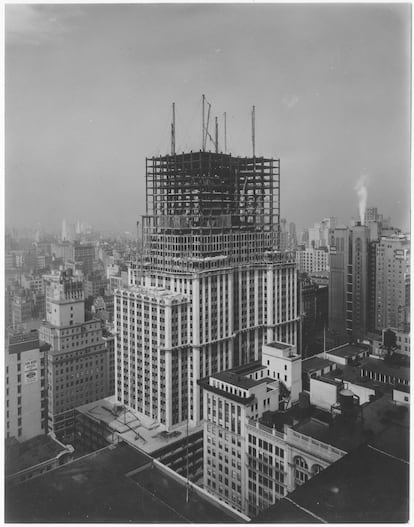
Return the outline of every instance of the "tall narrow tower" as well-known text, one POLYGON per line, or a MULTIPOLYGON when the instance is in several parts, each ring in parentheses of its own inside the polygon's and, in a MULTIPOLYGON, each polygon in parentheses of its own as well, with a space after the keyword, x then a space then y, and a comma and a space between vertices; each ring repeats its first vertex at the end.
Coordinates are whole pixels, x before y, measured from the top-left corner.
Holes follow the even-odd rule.
POLYGON ((146 159, 146 214, 142 221, 143 251, 141 285, 115 292, 115 309, 117 368, 117 398, 121 404, 170 428, 187 420, 195 426, 202 417, 202 400, 197 380, 220 371, 258 359, 262 343, 277 340, 297 344, 297 282, 294 256, 279 252, 279 185, 280 179, 279 160, 261 157, 241 158, 225 154, 200 151, 146 159))

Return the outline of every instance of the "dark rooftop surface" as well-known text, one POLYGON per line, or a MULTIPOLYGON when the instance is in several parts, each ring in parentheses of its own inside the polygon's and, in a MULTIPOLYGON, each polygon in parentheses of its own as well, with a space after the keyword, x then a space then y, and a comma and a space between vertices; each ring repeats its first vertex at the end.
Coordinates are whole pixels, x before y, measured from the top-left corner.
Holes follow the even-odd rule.
POLYGON ((348 345, 338 348, 339 349, 326 350, 326 353, 336 356, 341 357, 347 358, 352 357, 360 353, 368 351, 368 346, 361 346, 350 344, 346 344, 348 345))
POLYGON ((406 385, 397 383, 394 388, 398 391, 401 391, 405 393, 410 393, 410 387, 406 385))
POLYGON ((23 523, 126 523, 131 522, 140 523, 241 522, 234 516, 191 491, 188 505, 185 499, 185 487, 167 474, 157 468, 151 468, 151 458, 139 452, 125 443, 120 443, 116 447, 111 446, 16 486, 6 486, 6 522, 23 523), (128 474, 138 469, 142 471, 137 474, 128 474))
POLYGON ((212 376, 213 377, 224 382, 229 383, 244 389, 248 389, 259 384, 263 382, 263 379, 254 380, 237 373, 233 371, 222 371, 224 372, 217 373, 212 376))
POLYGON ((409 490, 409 464, 375 450, 366 444, 342 458, 285 498, 252 520, 256 523, 313 522, 318 518, 322 521, 330 523, 400 523, 408 521, 409 490))
POLYGON ((334 364, 336 368, 336 363, 324 358, 314 356, 303 360, 302 363, 302 371, 303 373, 307 373, 313 371, 318 371, 332 364, 334 364))
POLYGON ((295 430, 300 433, 313 438, 324 443, 328 444, 347 452, 351 451, 363 443, 367 441, 368 437, 362 422, 358 420, 352 424, 341 419, 337 417, 331 426, 316 419, 310 419, 297 425, 292 427, 295 430))
POLYGON ((60 452, 64 451, 61 445, 48 435, 42 434, 26 441, 19 443, 14 437, 6 442, 6 474, 10 475, 51 459, 55 458, 60 452))
POLYGON ((291 345, 286 344, 279 342, 273 342, 265 344, 268 346, 276 349, 280 349, 283 350, 291 348, 291 345))
POLYGON ((385 360, 368 358, 370 359, 365 359, 361 365, 365 369, 378 372, 387 375, 394 377, 394 376, 409 381, 410 377, 410 372, 408 367, 395 364, 391 364, 386 362, 385 360))
POLYGON ((394 405, 390 394, 385 394, 374 401, 362 406, 360 414, 355 421, 347 421, 337 416, 330 426, 328 418, 325 425, 320 417, 312 412, 313 419, 307 418, 303 419, 293 427, 298 432, 348 452, 353 450, 363 443, 375 441, 379 448, 389 451, 398 457, 403 457, 403 453, 408 456, 409 438, 409 412, 407 407, 394 405), (395 453, 401 451, 401 456, 395 453))

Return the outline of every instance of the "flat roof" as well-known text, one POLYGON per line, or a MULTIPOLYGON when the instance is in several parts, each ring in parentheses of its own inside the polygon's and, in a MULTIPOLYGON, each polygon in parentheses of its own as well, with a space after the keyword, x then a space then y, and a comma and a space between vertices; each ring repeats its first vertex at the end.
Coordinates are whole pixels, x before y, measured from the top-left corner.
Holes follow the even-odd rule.
POLYGON ((312 522, 312 518, 317 521, 331 523, 404 523, 408 522, 409 498, 409 464, 403 462, 375 450, 368 445, 364 445, 334 463, 283 499, 252 520, 258 523, 277 523, 287 521, 296 522, 312 522))
POLYGON ((60 453, 66 451, 63 446, 49 435, 42 434, 21 443, 14 438, 6 441, 6 475, 11 475, 44 462, 55 458, 60 453))
POLYGON ((407 385, 402 384, 398 383, 394 386, 394 388, 396 391, 400 391, 406 393, 410 393, 410 387, 407 385))
POLYGON ((325 353, 340 357, 348 358, 364 352, 369 351, 369 347, 367 346, 358 345, 350 344, 345 345, 345 346, 328 350, 327 349, 325 353))
POLYGON ((244 375, 241 375, 236 372, 232 371, 223 371, 210 376, 215 379, 237 386, 244 389, 248 389, 264 382, 264 378, 256 379, 258 380, 252 379, 244 375))
POLYGON ((340 419, 336 419, 331 426, 318 420, 311 418, 292 427, 295 431, 342 450, 348 452, 354 449, 365 441, 366 437, 363 432, 363 425, 358 421, 354 422, 352 426, 340 419))
POLYGON ((393 377, 397 376, 402 379, 406 380, 410 380, 410 372, 409 368, 404 366, 393 364, 388 363, 381 359, 368 358, 362 363, 360 367, 368 370, 373 371, 387 375, 393 377))
POLYGON ((313 356, 302 360, 302 372, 307 373, 314 371, 318 371, 324 369, 325 367, 333 364, 337 366, 333 361, 317 356, 313 356))
MULTIPOLYGON (((147 453, 151 454, 164 447, 186 437, 186 423, 179 426, 170 432, 166 432, 166 427, 145 416, 139 415, 130 410, 124 411, 116 400, 114 395, 107 398, 92 402, 77 408, 76 411, 94 420, 105 424, 120 437, 130 444, 147 453), (120 411, 114 411, 117 406, 120 411)), ((203 424, 198 426, 189 428, 189 435, 203 430, 203 424)))
POLYGON ((409 421, 409 412, 406 406, 395 406, 390 393, 386 393, 380 397, 360 407, 360 413, 355 421, 347 421, 339 417, 335 418, 329 427, 329 412, 321 412, 327 416, 326 424, 322 423, 320 418, 316 419, 309 418, 303 419, 292 428, 298 432, 345 451, 349 452, 369 440, 394 452, 403 452, 408 449, 409 421))
POLYGON ((215 523, 240 523, 244 519, 217 504, 191 489, 187 504, 185 485, 157 466, 152 466, 152 459, 124 443, 120 443, 98 451, 46 473, 38 477, 15 486, 6 486, 5 522, 28 523, 192 523, 198 522, 215 523))
POLYGON ((287 344, 280 342, 278 342, 274 341, 276 342, 266 343, 266 346, 273 347, 271 348, 279 349, 283 350, 288 349, 292 347, 292 345, 287 344))
POLYGON ((162 298, 163 299, 169 298, 174 299, 180 301, 187 301, 189 300, 188 296, 180 292, 175 292, 168 289, 159 288, 155 287, 141 286, 135 286, 137 285, 124 288, 117 289, 121 294, 125 292, 130 292, 144 296, 147 296, 151 298, 158 299, 162 298))

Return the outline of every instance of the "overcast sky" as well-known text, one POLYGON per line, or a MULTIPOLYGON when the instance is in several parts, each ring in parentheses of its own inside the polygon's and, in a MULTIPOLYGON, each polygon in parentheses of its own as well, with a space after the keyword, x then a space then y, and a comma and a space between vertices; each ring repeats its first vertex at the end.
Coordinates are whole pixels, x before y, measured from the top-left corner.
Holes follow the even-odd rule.
MULTIPOLYGON (((145 212, 145 156, 170 153, 171 102, 176 101, 177 151, 201 149, 201 96, 204 92, 221 124, 223 112, 227 112, 228 150, 237 155, 252 155, 250 117, 252 104, 256 105, 256 154, 281 158, 281 215, 301 226, 309 226, 325 216, 337 216, 344 221, 357 216, 358 203, 355 185, 363 173, 367 176, 368 206, 376 206, 398 226, 409 229, 410 183, 410 98, 411 78, 410 5, 386 4, 283 5, 6 5, 6 107, 6 225, 21 227, 41 222, 45 227, 58 227, 63 217, 74 223, 78 218, 105 230, 133 230, 138 217, 145 212)), ((224 148, 221 125, 220 149, 224 148)))

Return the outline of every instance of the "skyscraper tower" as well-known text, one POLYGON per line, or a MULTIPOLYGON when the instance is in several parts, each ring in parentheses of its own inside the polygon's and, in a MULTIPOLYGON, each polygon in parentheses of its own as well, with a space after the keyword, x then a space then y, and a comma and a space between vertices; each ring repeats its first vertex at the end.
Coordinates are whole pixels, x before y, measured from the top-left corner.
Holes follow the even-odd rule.
POLYGON ((78 406, 112 395, 110 377, 113 373, 113 353, 103 338, 101 323, 99 319, 85 320, 84 283, 67 271, 61 271, 57 273, 45 276, 48 283, 46 287, 46 319, 38 330, 40 339, 50 345, 45 358, 48 384, 48 430, 54 432, 58 438, 70 442, 74 441, 74 409, 78 406))
POLYGON ((364 338, 369 326, 368 312, 370 307, 369 288, 369 228, 359 223, 350 229, 346 227, 336 227, 331 233, 329 263, 330 267, 329 286, 329 329, 342 336, 347 336, 357 339, 364 338))
POLYGON ((238 158, 226 154, 201 151, 148 158, 146 162, 146 214, 142 219, 143 250, 138 267, 138 286, 115 292, 117 400, 136 412, 170 428, 188 420, 193 425, 198 424, 202 416, 202 402, 198 380, 211 374, 258 359, 263 342, 278 340, 296 344, 297 332, 297 284, 294 255, 279 252, 279 160, 260 157, 238 158))
POLYGON ((376 329, 380 331, 388 327, 399 328, 406 330, 409 322, 410 302, 410 240, 408 236, 404 235, 395 235, 393 236, 382 237, 376 247, 376 294, 375 313, 376 329))

